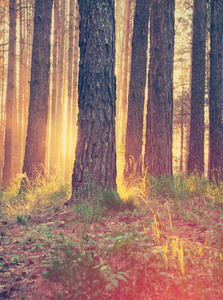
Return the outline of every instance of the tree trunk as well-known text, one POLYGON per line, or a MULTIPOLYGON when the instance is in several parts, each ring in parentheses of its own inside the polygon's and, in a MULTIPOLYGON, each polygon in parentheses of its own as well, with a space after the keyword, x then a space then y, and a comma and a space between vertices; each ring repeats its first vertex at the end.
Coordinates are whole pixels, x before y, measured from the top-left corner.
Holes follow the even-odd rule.
POLYGON ((22 20, 23 20, 24 13, 22 7, 23 5, 22 0, 19 0, 19 14, 20 30, 19 34, 20 46, 20 50, 19 69, 19 122, 18 127, 19 133, 19 137, 18 150, 17 148, 18 154, 18 167, 20 174, 22 170, 22 141, 23 121, 23 112, 22 112, 24 97, 24 45, 24 39, 23 34, 24 30, 23 28, 24 24, 22 20))
POLYGON ((6 8, 4 5, 2 21, 4 25, 3 24, 2 35, 2 43, 3 41, 2 50, 3 53, 1 63, 2 63, 1 80, 1 97, 0 116, 0 121, 1 119, 0 126, 0 184, 2 183, 3 167, 3 155, 4 143, 5 123, 5 111, 4 98, 5 94, 4 85, 6 72, 5 71, 5 26, 5 20, 6 8))
POLYGON ((30 82, 31 74, 32 52, 33 29, 34 25, 33 24, 35 9, 35 0, 23 0, 25 1, 24 5, 27 7, 26 12, 26 24, 27 28, 24 31, 25 40, 26 52, 24 56, 26 58, 25 62, 24 75, 24 79, 25 83, 24 92, 23 114, 23 118, 24 122, 23 128, 22 155, 23 160, 24 160, 27 131, 28 121, 29 108, 30 92, 30 82))
POLYGON ((146 72, 147 60, 148 29, 149 14, 150 4, 150 0, 137 0, 136 3, 133 34, 132 45, 132 55, 131 68, 129 92, 128 103, 128 113, 126 134, 125 153, 125 159, 126 163, 124 171, 124 179, 127 180, 133 175, 137 176, 141 174, 142 160, 142 148, 143 126, 144 101, 145 97, 146 72))
MULTIPOLYGON (((123 42, 125 34, 126 23, 123 17, 122 10, 122 5, 126 7, 126 0, 123 5, 121 1, 117 2, 116 0, 116 7, 115 5, 116 13, 116 65, 116 80, 117 84, 116 89, 116 142, 117 146, 119 146, 119 142, 121 135, 121 106, 122 102, 121 95, 122 97, 123 76, 123 66, 124 48, 124 44, 123 42)), ((126 14, 126 10, 124 9, 124 10, 126 14)))
POLYGON ((77 121, 78 103, 77 105, 78 99, 77 101, 78 95, 78 76, 79 48, 78 43, 79 45, 79 13, 78 6, 76 6, 76 11, 75 30, 74 51, 74 55, 73 76, 73 82, 72 87, 73 85, 72 102, 72 129, 71 150, 71 161, 73 162, 75 158, 75 149, 77 137, 77 121))
POLYGON ((204 109, 205 87, 205 61, 206 39, 206 0, 194 0, 193 13, 193 26, 192 49, 192 66, 191 89, 191 109, 190 132, 189 148, 188 165, 188 171, 193 173, 196 169, 201 175, 204 171, 204 109))
POLYGON ((65 23, 65 0, 61 0, 61 4, 59 21, 58 30, 59 37, 58 42, 59 40, 58 47, 58 81, 57 85, 58 87, 57 102, 56 123, 56 134, 57 146, 55 150, 57 156, 56 157, 57 162, 61 170, 63 170, 63 99, 62 94, 63 90, 63 86, 64 64, 64 45, 65 23))
POLYGON ((44 175, 44 163, 46 147, 46 132, 47 128, 48 106, 49 84, 50 56, 50 46, 51 24, 52 6, 53 0, 36 0, 35 10, 34 25, 33 47, 32 56, 30 91, 29 113, 24 162, 23 167, 23 171, 31 181, 34 181, 38 174, 44 175))
POLYGON ((160 4, 155 0, 151 0, 150 33, 150 59, 148 79, 148 96, 146 134, 145 157, 145 168, 147 172, 152 174, 155 176, 172 174, 172 130, 173 108, 173 66, 174 44, 174 20, 175 2, 174 0, 166 1, 161 1, 160 4))
POLYGON ((222 111, 222 19, 223 15, 222 10, 222 1, 216 0, 211 0, 211 26, 210 37, 211 41, 210 56, 210 106, 209 110, 210 124, 210 172, 209 177, 213 180, 223 179, 223 144, 222 111))
POLYGON ((6 102, 6 116, 5 139, 4 163, 3 172, 3 185, 9 185, 11 178, 11 171, 12 149, 12 120, 14 93, 15 86, 14 82, 15 74, 15 57, 16 35, 16 0, 9 0, 9 37, 8 60, 8 72, 6 102))
POLYGON ((67 148, 66 153, 66 158, 65 162, 66 166, 66 173, 69 174, 72 169, 71 166, 71 125, 72 119, 71 121, 72 111, 72 83, 72 79, 73 71, 72 73, 73 67, 73 42, 74 22, 74 1, 70 0, 69 5, 69 39, 68 60, 68 93, 67 114, 67 131, 66 144, 67 148))
MULTIPOLYGON (((12 154, 11 163, 11 177, 12 179, 16 177, 20 170, 19 171, 18 166, 19 154, 18 156, 19 150, 19 146, 20 142, 19 137, 19 130, 18 124, 19 126, 18 120, 19 116, 18 114, 17 101, 18 103, 17 94, 17 86, 15 83, 14 90, 13 108, 12 119, 12 149, 11 156, 12 154)), ((16 84, 16 63, 15 66, 15 77, 14 81, 16 84)))
POLYGON ((183 158, 184 150, 183 152, 184 144, 184 107, 183 98, 183 94, 182 92, 182 97, 181 110, 180 125, 181 137, 180 150, 181 154, 180 152, 180 172, 183 172, 183 162, 184 164, 183 158))
POLYGON ((56 144, 56 109, 57 89, 57 64, 58 44, 58 25, 59 11, 58 4, 59 6, 58 0, 54 0, 54 25, 53 46, 53 64, 52 69, 53 67, 52 74, 52 88, 51 117, 51 121, 50 152, 50 169, 53 173, 55 170, 56 161, 57 159, 55 154, 56 144))
POLYGON ((79 94, 78 101, 79 110, 78 119, 78 133, 74 166, 72 177, 72 199, 76 198, 79 189, 81 189, 82 193, 87 192, 88 195, 92 193, 94 188, 106 187, 116 188, 116 154, 115 131, 115 107, 116 93, 115 70, 115 30, 114 7, 114 0, 79 0, 80 26, 80 35, 79 39, 80 51, 79 76, 79 81, 78 90, 79 94))
POLYGON ((122 103, 121 107, 122 111, 121 113, 122 115, 120 119, 121 119, 121 126, 120 124, 121 130, 121 144, 124 144, 126 133, 126 125, 127 115, 128 95, 128 78, 129 58, 129 49, 130 29, 130 22, 131 6, 131 2, 130 0, 126 0, 125 9, 125 18, 124 23, 125 21, 124 29, 125 41, 123 57, 124 62, 123 67, 123 75, 122 96, 122 103))

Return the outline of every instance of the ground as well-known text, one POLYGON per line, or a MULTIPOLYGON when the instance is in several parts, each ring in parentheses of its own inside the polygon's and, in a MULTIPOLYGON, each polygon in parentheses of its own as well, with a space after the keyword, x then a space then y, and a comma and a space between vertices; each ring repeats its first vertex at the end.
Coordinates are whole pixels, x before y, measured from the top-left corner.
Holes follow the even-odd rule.
MULTIPOLYGON (((185 239, 189 242, 203 245, 207 245, 208 240, 208 248, 218 249, 223 246, 223 234, 222 217, 223 213, 221 207, 204 209, 205 203, 195 198, 190 204, 190 209, 185 206, 180 210, 175 207, 172 201, 166 199, 162 200, 152 200, 152 207, 144 203, 139 204, 139 209, 132 212, 128 211, 114 212, 105 211, 100 220, 91 220, 87 222, 81 218, 77 210, 72 207, 65 207, 58 211, 54 212, 43 211, 24 222, 20 220, 11 220, 3 217, 0 222, 0 299, 59 299, 54 293, 63 290, 59 282, 55 283, 43 278, 42 274, 46 269, 42 263, 49 256, 48 251, 53 243, 56 243, 56 235, 61 234, 64 236, 74 236, 77 242, 81 241, 84 235, 92 241, 97 242, 104 239, 108 235, 112 236, 116 232, 145 232, 145 234, 154 234, 154 209, 156 209, 157 222, 160 234, 160 240, 166 241, 170 236, 180 239, 185 239), (47 239, 51 234, 52 240, 47 239)), ((223 285, 215 295, 215 299, 223 299, 221 292, 223 291, 223 285)), ((142 295, 140 299, 160 299, 158 298, 148 298, 142 295)), ((94 249, 94 245, 89 243, 87 247, 94 249)), ((199 299, 192 296, 188 296, 186 299, 199 299)), ((85 299, 91 299, 90 295, 85 299)))

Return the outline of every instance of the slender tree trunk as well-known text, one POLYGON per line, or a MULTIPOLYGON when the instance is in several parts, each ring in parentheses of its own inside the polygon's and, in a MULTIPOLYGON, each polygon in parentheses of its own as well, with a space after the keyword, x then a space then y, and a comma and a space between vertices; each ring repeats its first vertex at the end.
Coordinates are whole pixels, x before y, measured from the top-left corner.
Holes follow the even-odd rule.
POLYGON ((80 36, 79 40, 80 50, 79 77, 79 81, 78 90, 79 94, 78 101, 79 108, 78 121, 78 135, 76 149, 76 154, 72 178, 72 200, 76 197, 79 189, 81 189, 83 194, 85 188, 88 195, 92 193, 92 188, 102 187, 107 188, 107 187, 116 188, 116 155, 115 132, 115 107, 116 93, 115 70, 115 29, 114 6, 114 0, 79 0, 80 24, 80 36))
POLYGON ((33 47, 32 56, 30 91, 29 116, 24 160, 23 169, 23 173, 26 173, 27 177, 33 182, 38 174, 44 175, 44 164, 46 148, 46 132, 47 128, 48 106, 49 84, 50 56, 50 46, 51 24, 52 6, 53 0, 36 0, 35 10, 34 25, 33 47))
POLYGON ((71 0, 69 2, 69 39, 68 60, 68 93, 67 114, 67 135, 66 140, 67 140, 66 144, 67 148, 66 154, 67 154, 65 162, 66 166, 66 173, 69 174, 72 169, 71 166, 71 130, 72 118, 71 120, 72 112, 72 90, 73 60, 73 42, 74 22, 74 2, 75 1, 71 0))
POLYGON ((206 53, 206 75, 207 73, 206 80, 207 92, 206 105, 208 108, 207 112, 208 114, 208 122, 205 135, 206 137, 207 157, 206 155, 207 162, 206 173, 209 177, 210 171, 210 123, 209 116, 210 90, 210 37, 209 35, 208 41, 206 53))
POLYGON ((124 179, 127 180, 131 178, 133 174, 137 176, 141 174, 142 162, 142 148, 143 126, 144 103, 145 95, 146 74, 147 58, 148 30, 149 13, 150 5, 150 0, 137 0, 136 3, 133 34, 132 45, 132 55, 131 68, 129 92, 128 103, 128 112, 126 136, 125 151, 125 159, 126 163, 124 171, 124 179))
POLYGON ((185 107, 185 91, 184 87, 185 83, 185 74, 184 67, 182 64, 182 79, 181 83, 182 85, 181 102, 180 114, 181 114, 180 118, 180 122, 181 140, 181 146, 180 163, 180 172, 183 172, 184 170, 184 134, 185 116, 185 112, 186 114, 185 107))
POLYGON ((184 164, 183 158, 184 150, 183 152, 184 144, 184 107, 183 98, 183 94, 182 92, 182 96, 181 111, 180 125, 181 135, 181 146, 180 163, 180 172, 183 172, 183 162, 184 164))
POLYGON ((156 176, 172 174, 172 129, 173 107, 173 66, 174 44, 174 20, 175 2, 174 0, 164 1, 151 0, 150 33, 150 59, 148 79, 148 96, 146 134, 145 157, 145 168, 147 172, 156 176))
POLYGON ((223 179, 223 138, 222 115, 222 20, 223 16, 222 9, 223 11, 222 5, 223 7, 222 1, 216 0, 211 0, 211 25, 210 38, 211 42, 210 55, 210 105, 209 109, 210 125, 210 172, 209 177, 213 180, 223 179))
POLYGON ((8 61, 8 76, 6 100, 6 116, 5 139, 4 163, 3 172, 3 185, 9 185, 11 178, 11 171, 12 149, 12 122, 13 104, 15 84, 14 85, 15 71, 15 57, 16 35, 16 0, 9 0, 9 38, 8 61))
POLYGON ((63 167, 63 115, 63 100, 62 96, 63 88, 64 63, 64 45, 65 23, 65 0, 62 0, 61 3, 58 32, 59 33, 58 54, 58 81, 57 85, 58 87, 57 102, 56 123, 56 134, 57 146, 55 150, 56 150, 57 156, 57 162, 62 171, 63 167))
POLYGON ((196 169, 201 175, 204 171, 204 109, 205 87, 205 61, 206 39, 206 0, 194 0, 193 21, 193 27, 192 50, 192 67, 191 90, 191 109, 190 132, 189 148, 188 167, 188 171, 193 173, 196 169))
POLYGON ((24 90, 24 45, 23 28, 24 24, 23 22, 23 18, 24 12, 23 14, 22 4, 23 6, 22 0, 19 0, 19 18, 20 26, 19 30, 20 50, 19 69, 19 122, 18 126, 19 136, 19 142, 17 152, 18 150, 18 168, 20 173, 22 170, 22 140, 23 120, 23 112, 24 90))
MULTIPOLYGON (((13 106, 12 123, 12 148, 11 171, 11 178, 13 179, 19 173, 18 164, 19 157, 18 153, 19 145, 19 136, 18 117, 19 119, 17 103, 18 102, 17 95, 17 86, 15 83, 14 90, 13 106)), ((15 76, 14 81, 16 84, 16 63, 15 66, 15 76)))
POLYGON ((72 104, 72 131, 71 150, 71 161, 73 162, 75 158, 75 149, 77 137, 77 123, 78 103, 77 105, 78 97, 78 76, 79 48, 78 43, 79 45, 79 13, 78 6, 76 6, 76 11, 75 30, 74 50, 74 56, 73 75, 73 82, 72 87, 73 85, 72 104))
POLYGON ((3 27, 2 38, 3 45, 2 48, 3 53, 2 57, 2 61, 1 82, 2 83, 1 88, 1 107, 0 114, 1 112, 0 133, 0 184, 2 183, 3 167, 3 155, 4 143, 5 123, 5 108, 4 101, 5 91, 4 87, 5 77, 5 36, 5 6, 3 11, 4 15, 3 16, 2 21, 4 25, 3 27))
MULTIPOLYGON (((63 75, 63 79, 62 98, 62 119, 61 117, 62 125, 62 149, 61 153, 62 159, 61 158, 62 166, 61 164, 63 178, 65 178, 65 160, 67 153, 67 118, 67 91, 68 85, 67 87, 68 77, 68 52, 64 51, 64 60, 63 75)), ((69 30, 65 28, 64 40, 65 40, 64 46, 64 50, 65 50, 68 49, 69 45, 68 31, 69 30)), ((67 16, 66 10, 65 8, 65 13, 67 16)))
POLYGON ((28 121, 29 102, 30 98, 30 85, 31 69, 32 51, 33 29, 33 25, 35 6, 35 0, 25 0, 25 4, 27 8, 26 11, 26 30, 24 30, 24 34, 26 43, 26 52, 24 56, 25 57, 26 57, 25 63, 24 74, 24 79, 25 83, 24 92, 23 114, 24 125, 23 126, 23 138, 22 145, 23 143, 22 154, 23 160, 24 160, 26 140, 28 121))
POLYGON ((57 89, 57 64, 58 44, 58 25, 59 13, 59 9, 58 4, 59 6, 58 0, 54 0, 54 26, 53 47, 53 57, 52 84, 52 91, 51 112, 51 130, 50 151, 50 170, 54 172, 55 171, 56 159, 55 153, 56 151, 56 109, 57 89))
POLYGON ((126 131, 127 115, 128 95, 128 77, 129 57, 129 49, 130 29, 130 23, 131 5, 131 1, 127 0, 126 0, 125 11, 125 26, 124 30, 125 38, 124 55, 123 76, 122 97, 122 116, 121 121, 122 119, 121 126, 121 143, 124 144, 125 140, 126 131))
POLYGON ((119 145, 120 136, 121 128, 121 113, 122 93, 123 71, 123 65, 124 41, 123 43, 125 33, 126 23, 123 19, 123 15, 121 12, 121 8, 122 4, 120 1, 116 2, 116 65, 117 89, 116 112, 117 116, 116 117, 116 131, 117 145, 119 145))

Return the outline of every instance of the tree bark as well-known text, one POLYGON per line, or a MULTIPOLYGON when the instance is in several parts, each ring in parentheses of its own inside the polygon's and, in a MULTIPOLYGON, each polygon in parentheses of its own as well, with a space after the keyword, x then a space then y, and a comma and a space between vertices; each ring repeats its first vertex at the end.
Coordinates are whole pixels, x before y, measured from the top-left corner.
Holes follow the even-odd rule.
POLYGON ((20 33, 19 31, 20 49, 19 69, 19 126, 18 124, 19 132, 19 137, 18 150, 17 148, 18 154, 18 161, 19 165, 18 167, 20 174, 22 170, 22 142, 23 122, 23 112, 22 112, 24 97, 24 38, 23 34, 24 30, 23 28, 24 26, 23 19, 24 13, 22 8, 23 4, 22 0, 19 0, 19 9, 20 9, 19 13, 20 33))
POLYGON ((44 175, 44 164, 46 148, 46 132, 47 128, 48 106, 49 84, 50 56, 50 43, 52 6, 53 0, 36 0, 35 10, 34 25, 33 47, 32 56, 30 92, 29 113, 24 162, 23 167, 23 171, 32 182, 34 181, 38 174, 44 175))
POLYGON ((173 66, 174 44, 174 20, 175 0, 163 1, 151 0, 150 27, 150 59, 148 79, 148 96, 147 115, 146 134, 145 157, 145 168, 147 172, 155 176, 172 174, 172 130, 173 108, 173 66))
POLYGON ((77 101, 78 103, 78 81, 79 51, 79 10, 77 5, 76 7, 76 12, 75 29, 74 50, 74 55, 73 76, 73 81, 72 106, 72 129, 71 150, 71 157, 72 162, 74 161, 75 157, 75 149, 77 137, 77 122, 78 106, 77 101))
POLYGON ((141 174, 142 162, 142 148, 143 126, 143 118, 144 106, 145 92, 146 76, 147 56, 148 32, 148 27, 150 4, 150 0, 137 0, 136 3, 133 34, 132 45, 132 53, 131 68, 129 92, 128 103, 128 111, 126 135, 125 152, 125 159, 126 163, 124 171, 124 180, 128 180, 134 174, 136 177, 141 174))
POLYGON ((56 144, 56 109, 57 89, 57 64, 58 44, 58 26, 59 10, 58 6, 59 6, 58 0, 54 0, 54 25, 53 46, 53 64, 52 69, 53 67, 52 74, 52 84, 51 115, 51 126, 50 147, 50 169, 53 173, 55 170, 56 161, 57 159, 55 154, 56 144))
POLYGON ((12 149, 12 115, 13 111, 14 93, 15 86, 14 82, 15 74, 15 57, 16 35, 16 0, 10 0, 9 3, 9 38, 8 61, 8 72, 6 102, 6 116, 5 139, 4 163, 3 172, 3 185, 9 185, 11 178, 11 171, 12 149))
POLYGON ((5 93, 4 89, 5 73, 5 48, 5 21, 6 7, 4 6, 2 19, 3 25, 4 23, 2 30, 2 43, 3 41, 2 51, 3 53, 1 62, 2 64, 1 79, 1 96, 0 115, 1 113, 0 120, 1 120, 0 123, 0 184, 2 183, 3 167, 3 155, 4 143, 5 123, 5 110, 4 99, 5 93))
POLYGON ((121 137, 121 112, 122 98, 121 100, 123 81, 123 69, 124 47, 124 42, 123 42, 125 34, 126 29, 126 23, 124 18, 123 17, 122 10, 126 12, 125 8, 126 6, 126 0, 124 4, 120 1, 116 3, 115 9, 116 13, 116 17, 115 15, 116 21, 116 80, 117 84, 116 89, 116 142, 117 146, 120 144, 119 141, 121 137), (122 9, 122 6, 124 6, 124 9, 122 9))
POLYGON ((78 133, 74 166, 72 177, 72 195, 71 200, 78 196, 78 191, 81 190, 81 196, 85 191, 88 195, 93 192, 93 188, 109 187, 116 188, 116 154, 115 131, 115 107, 116 93, 115 70, 115 30, 114 7, 114 0, 79 0, 80 25, 79 42, 80 48, 79 79, 78 90, 79 94, 78 101, 79 110, 78 119, 78 133))
POLYGON ((126 0, 125 9, 125 16, 124 23, 125 21, 124 28, 124 37, 125 41, 123 55, 123 71, 122 90, 121 117, 121 126, 120 124, 121 132, 121 144, 123 144, 124 145, 126 133, 127 114, 128 96, 128 80, 129 60, 129 55, 130 51, 129 47, 130 35, 130 24, 131 6, 131 2, 130 0, 126 0))
POLYGON ((190 173, 196 170, 201 174, 204 172, 204 109, 205 87, 205 62, 206 40, 206 16, 207 12, 205 0, 194 0, 193 13, 193 26, 192 49, 192 66, 191 89, 191 108, 190 131, 189 147, 188 166, 188 170, 190 173))
POLYGON ((62 0, 61 3, 59 20, 58 27, 58 32, 59 36, 58 41, 58 80, 57 87, 58 85, 57 101, 56 122, 56 134, 57 146, 55 150, 56 154, 56 160, 61 170, 63 170, 63 116, 63 99, 62 95, 63 89, 64 65, 64 49, 65 21, 65 0, 62 0))
POLYGON ((66 141, 67 139, 66 146, 67 146, 66 155, 65 166, 66 164, 66 173, 69 174, 72 169, 71 166, 71 130, 72 118, 71 120, 72 112, 72 79, 73 71, 72 73, 73 67, 73 42, 74 22, 74 1, 70 0, 69 5, 69 39, 68 60, 68 93, 67 114, 67 134, 66 141))
POLYGON ((223 179, 223 138, 222 115, 222 22, 223 14, 222 1, 216 0, 211 0, 211 24, 210 37, 211 41, 210 56, 210 105, 209 109, 210 125, 210 172, 209 177, 213 180, 223 179))

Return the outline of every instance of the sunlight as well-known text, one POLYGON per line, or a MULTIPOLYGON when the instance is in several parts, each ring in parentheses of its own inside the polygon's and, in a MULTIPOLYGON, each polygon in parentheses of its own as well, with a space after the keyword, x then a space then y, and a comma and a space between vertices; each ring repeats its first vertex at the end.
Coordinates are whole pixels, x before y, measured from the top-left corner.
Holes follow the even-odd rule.
POLYGON ((62 130, 63 146, 63 150, 62 148, 63 153, 63 157, 64 161, 66 159, 67 145, 67 97, 65 97, 64 100, 63 118, 62 130))

